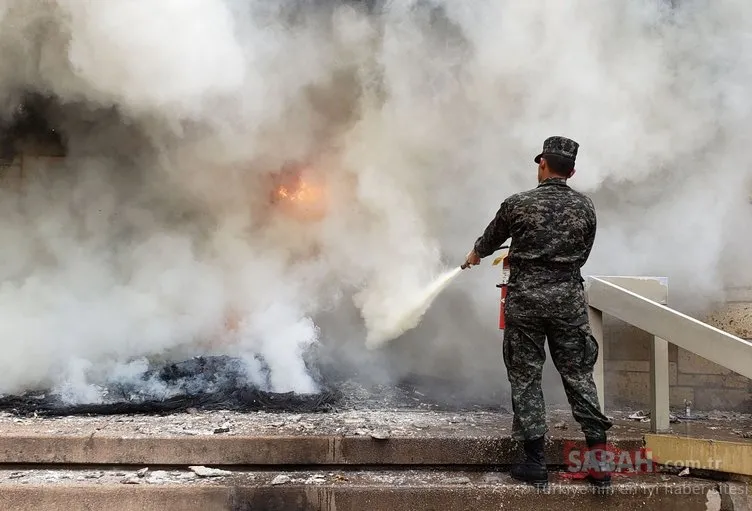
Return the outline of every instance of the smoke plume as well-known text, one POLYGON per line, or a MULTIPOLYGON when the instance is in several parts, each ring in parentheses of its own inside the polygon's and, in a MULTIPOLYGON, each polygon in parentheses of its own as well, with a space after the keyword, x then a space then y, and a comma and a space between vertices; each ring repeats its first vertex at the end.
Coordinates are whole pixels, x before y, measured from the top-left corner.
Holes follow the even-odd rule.
POLYGON ((696 313, 722 297, 725 285, 752 283, 748 261, 750 169, 747 165, 752 74, 752 4, 745 0, 599 2, 594 0, 497 1, 402 0, 389 2, 261 0, 1 0, 0 5, 0 101, 3 119, 9 126, 28 95, 46 98, 45 117, 65 142, 67 157, 51 162, 26 155, 22 167, 6 168, 0 193, 0 237, 4 253, 0 267, 0 393, 54 385, 73 399, 90 399, 90 385, 145 360, 172 361, 200 354, 226 354, 247 359, 252 370, 259 355, 269 367, 269 390, 312 392, 317 386, 305 367, 303 353, 320 343, 340 365, 385 378, 410 370, 459 375, 479 386, 501 367, 497 325, 498 271, 487 263, 459 277, 429 312, 420 328, 405 335, 402 357, 364 350, 365 328, 399 310, 402 298, 413 295, 446 268, 458 265, 507 195, 536 186, 533 158, 545 138, 559 133, 582 144, 572 186, 592 195, 598 209, 599 237, 585 273, 668 276, 672 305, 696 313), (275 191, 290 167, 319 191, 323 212, 292 214, 275 191))

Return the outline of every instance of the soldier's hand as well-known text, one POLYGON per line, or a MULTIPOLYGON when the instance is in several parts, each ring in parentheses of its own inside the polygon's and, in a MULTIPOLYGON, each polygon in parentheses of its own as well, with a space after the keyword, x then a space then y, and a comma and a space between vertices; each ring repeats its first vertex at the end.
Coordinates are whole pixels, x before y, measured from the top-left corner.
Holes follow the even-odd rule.
POLYGON ((472 266, 480 264, 481 258, 477 254, 474 249, 467 254, 465 263, 462 266, 463 269, 472 266))

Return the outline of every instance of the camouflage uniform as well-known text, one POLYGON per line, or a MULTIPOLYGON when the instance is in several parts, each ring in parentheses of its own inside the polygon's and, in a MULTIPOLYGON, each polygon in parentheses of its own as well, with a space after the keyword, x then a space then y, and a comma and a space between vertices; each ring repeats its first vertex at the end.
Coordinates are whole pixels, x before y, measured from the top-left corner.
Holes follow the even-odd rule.
MULTIPOLYGON (((547 432, 544 400, 541 383, 545 354, 544 344, 547 337, 553 361, 561 376, 573 415, 579 423, 586 438, 600 438, 612 425, 601 411, 592 372, 598 356, 598 346, 590 330, 582 276, 580 270, 589 257, 596 233, 596 215, 592 201, 586 196, 570 188, 564 178, 551 178, 539 184, 537 188, 510 196, 501 205, 495 217, 475 244, 475 251, 480 258, 490 256, 511 236, 509 256, 510 274, 505 312, 506 326, 503 344, 503 357, 511 387, 514 414, 513 437, 519 441, 539 438, 547 432)), ((544 146, 544 152, 576 155, 577 146, 575 142, 553 136, 544 146)))

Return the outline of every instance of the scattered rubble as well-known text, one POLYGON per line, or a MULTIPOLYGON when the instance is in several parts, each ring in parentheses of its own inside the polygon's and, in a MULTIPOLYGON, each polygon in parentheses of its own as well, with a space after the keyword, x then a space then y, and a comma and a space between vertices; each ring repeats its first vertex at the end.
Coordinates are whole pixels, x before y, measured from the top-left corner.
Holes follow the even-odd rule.
POLYGON ((220 477, 229 475, 233 475, 231 471, 222 470, 220 469, 210 468, 203 466, 190 466, 189 469, 199 477, 220 477))
POLYGON ((215 428, 213 432, 215 434, 219 434, 228 433, 230 432, 230 428, 229 424, 228 424, 223 425, 223 426, 215 428))
POLYGON ((324 475, 320 474, 315 474, 313 475, 312 475, 304 481, 304 484, 308 485, 313 484, 321 484, 326 483, 326 479, 324 475))
MULTIPOLYGON (((8 471, 0 470, 0 486, 4 481, 19 484, 67 484, 75 483, 82 484, 111 484, 116 483, 128 485, 134 485, 147 484, 151 485, 170 484, 190 484, 208 478, 201 478, 196 473, 186 470, 147 470, 143 468, 137 471, 128 472, 109 470, 101 470, 60 468, 43 470, 35 469, 8 471)), ((242 474, 243 480, 251 482, 254 478, 253 474, 242 474)))
MULTIPOLYGON (((677 424, 682 422, 684 419, 685 421, 692 420, 706 420, 709 416, 702 414, 690 414, 692 415, 686 414, 681 415, 669 414, 669 422, 673 424, 677 424)), ((640 410, 629 415, 628 419, 636 421, 645 422, 650 422, 651 412, 644 412, 640 410)))
MULTIPOLYGON (((329 472, 321 470, 284 472, 274 471, 237 471, 224 478, 203 478, 188 470, 151 470, 142 478, 137 477, 134 470, 122 476, 112 470, 68 469, 62 468, 57 470, 0 470, 0 488, 4 485, 59 486, 72 486, 81 490, 98 486, 110 486, 114 484, 152 486, 223 486, 228 488, 282 486, 282 485, 339 487, 352 485, 358 487, 433 486, 486 488, 513 487, 518 484, 510 478, 509 473, 493 471, 447 471, 427 469, 389 470, 362 470, 329 472)), ((615 481, 618 485, 656 484, 683 487, 693 484, 708 484, 687 473, 680 476, 674 474, 640 475, 615 481)), ((578 480, 572 483, 560 472, 552 475, 556 484, 578 484, 578 480)))
POLYGON ((372 431, 370 435, 373 439, 380 440, 385 440, 389 438, 389 432, 388 432, 384 430, 375 430, 377 431, 372 431))
POLYGON ((642 422, 649 422, 650 420, 650 412, 646 413, 640 410, 632 414, 627 417, 631 420, 634 420, 642 422))
MULTIPOLYGON (((0 435, 62 436, 79 435, 92 435, 112 437, 145 437, 158 436, 183 437, 192 436, 205 437, 216 436, 217 425, 230 427, 230 431, 222 434, 232 436, 309 435, 325 435, 370 437, 380 442, 392 437, 451 436, 508 436, 511 425, 511 415, 495 412, 474 410, 458 415, 452 412, 397 408, 376 410, 367 409, 345 410, 327 413, 296 414, 260 411, 250 412, 197 410, 161 415, 123 415, 105 416, 29 417, 18 423, 13 414, 0 412, 0 435)), ((752 414, 709 414, 707 420, 671 425, 681 431, 690 425, 694 430, 711 432, 714 437, 725 435, 729 438, 749 438, 752 431, 752 414)), ((570 410, 550 408, 546 411, 553 434, 566 435, 578 434, 579 426, 572 418, 570 410)), ((614 435, 639 433, 647 430, 648 421, 630 419, 634 411, 612 411, 615 427, 609 431, 614 435)))
POLYGON ((447 478, 442 481, 446 484, 453 485, 461 485, 470 484, 471 480, 467 477, 453 477, 451 478, 447 478))
POLYGON ((284 475, 278 475, 272 480, 270 484, 273 485, 280 485, 288 483, 291 481, 291 477, 284 475))

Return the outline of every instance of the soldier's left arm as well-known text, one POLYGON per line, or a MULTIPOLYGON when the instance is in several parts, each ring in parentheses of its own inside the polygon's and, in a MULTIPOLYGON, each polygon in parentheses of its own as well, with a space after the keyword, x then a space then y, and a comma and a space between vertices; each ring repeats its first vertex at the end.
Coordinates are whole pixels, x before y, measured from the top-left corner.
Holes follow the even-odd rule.
POLYGON ((587 261, 592 250, 594 244, 597 228, 597 217, 593 202, 589 197, 587 201, 589 206, 588 223, 588 230, 585 237, 586 249, 584 260, 587 261))
POLYGON ((510 206, 509 201, 505 200, 501 205, 495 216, 488 225, 482 235, 476 241, 474 247, 475 253, 481 258, 487 257, 499 249, 504 242, 510 237, 510 216, 509 212, 510 206))

